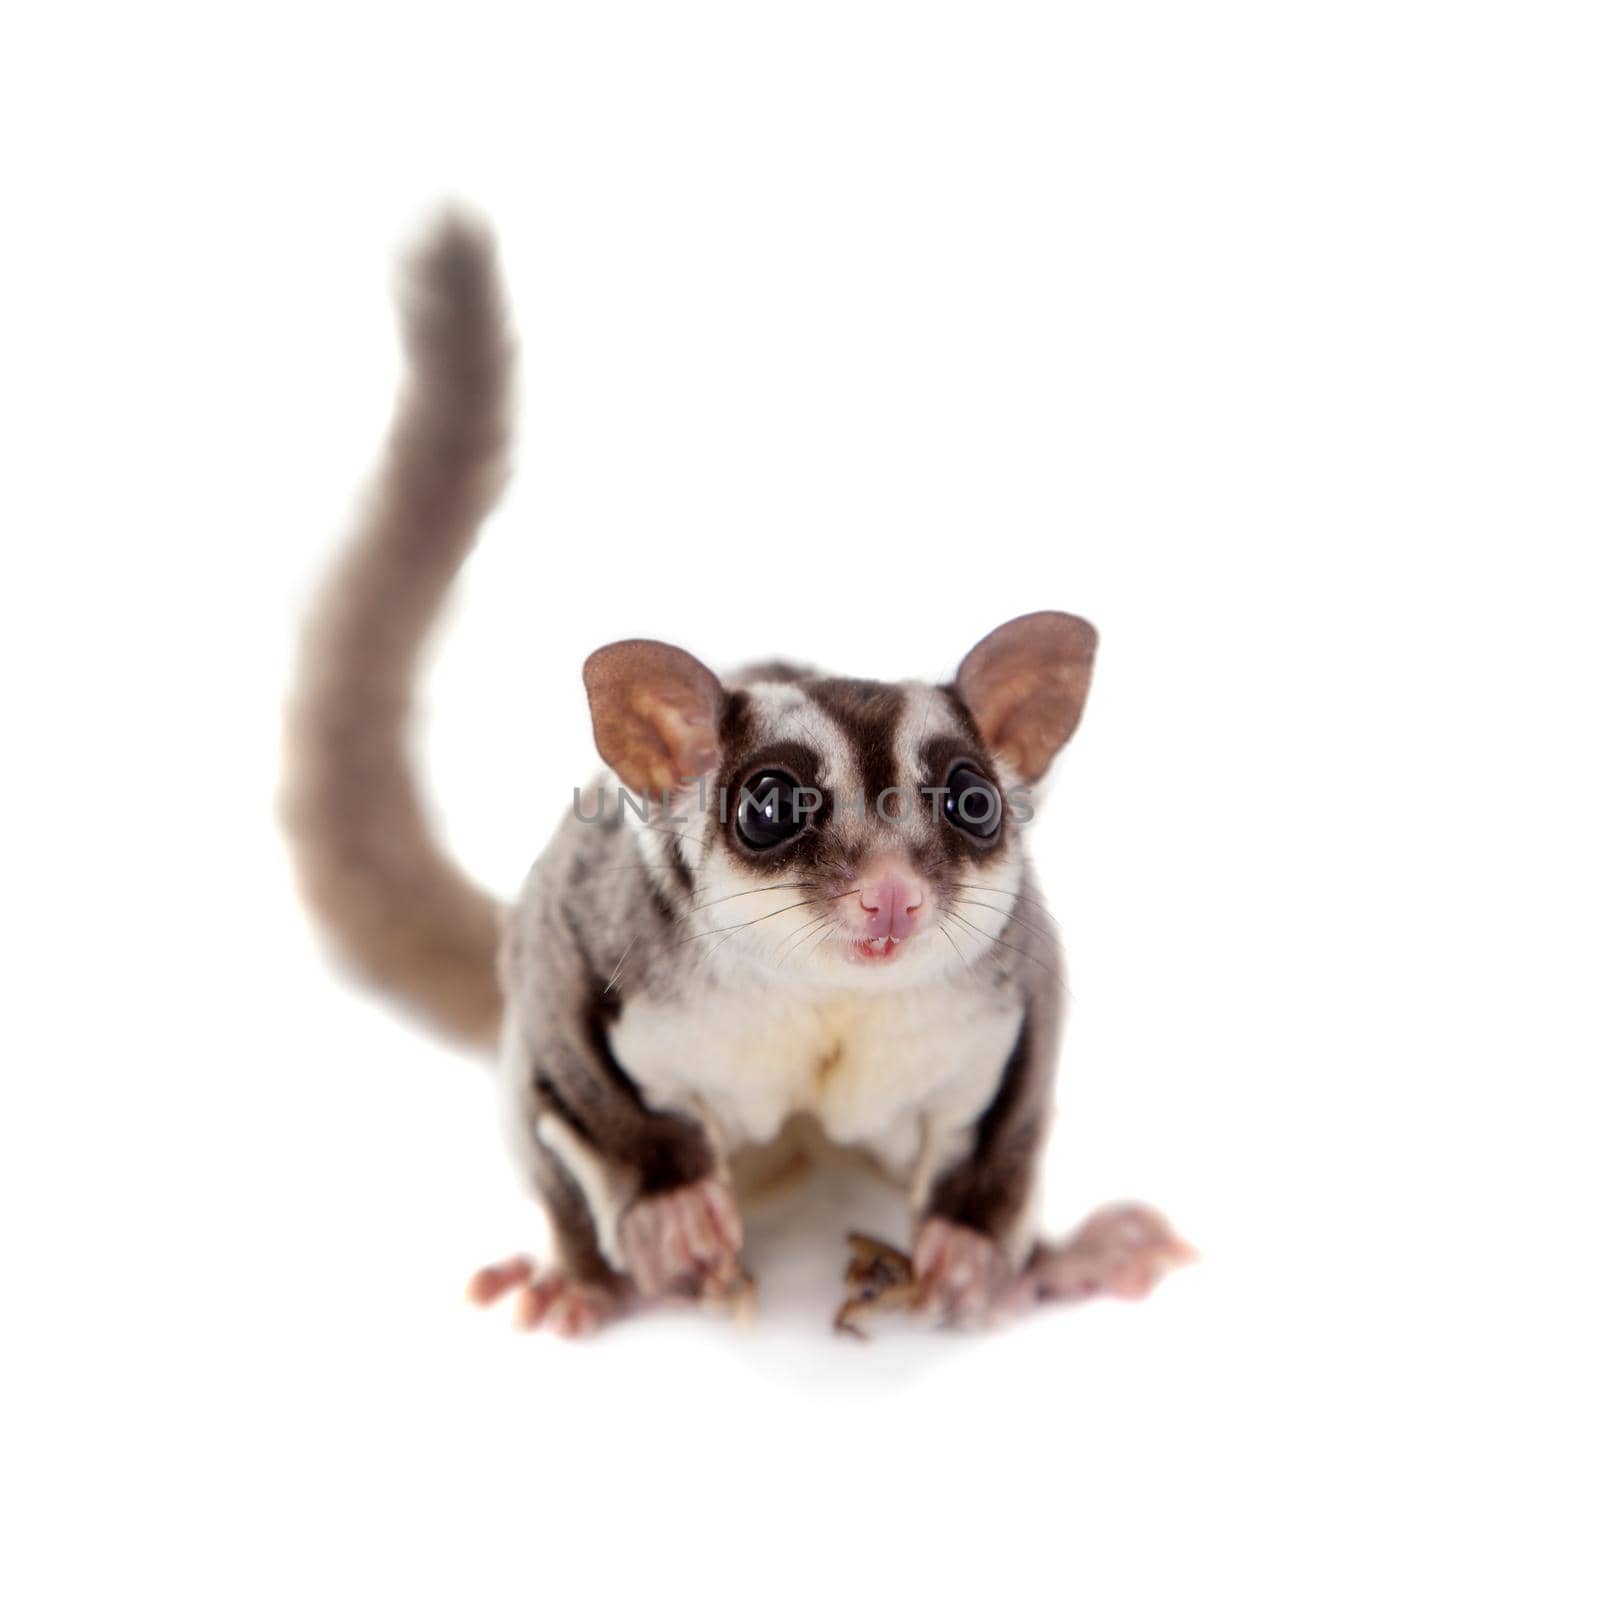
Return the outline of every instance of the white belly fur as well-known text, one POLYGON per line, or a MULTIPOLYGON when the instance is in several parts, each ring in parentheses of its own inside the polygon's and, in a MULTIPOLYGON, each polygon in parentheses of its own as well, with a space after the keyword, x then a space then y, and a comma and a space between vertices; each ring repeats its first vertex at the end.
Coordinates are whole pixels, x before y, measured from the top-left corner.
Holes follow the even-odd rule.
POLYGON ((706 1123, 726 1155, 773 1139, 791 1115, 811 1113, 834 1143, 869 1150, 885 1167, 909 1180, 975 1123, 993 1097, 1021 1024, 1022 1007, 997 1005, 993 996, 933 985, 872 995, 851 994, 806 996, 774 989, 696 995, 693 1003, 633 1001, 610 1036, 617 1059, 652 1107, 694 1115, 706 1123))

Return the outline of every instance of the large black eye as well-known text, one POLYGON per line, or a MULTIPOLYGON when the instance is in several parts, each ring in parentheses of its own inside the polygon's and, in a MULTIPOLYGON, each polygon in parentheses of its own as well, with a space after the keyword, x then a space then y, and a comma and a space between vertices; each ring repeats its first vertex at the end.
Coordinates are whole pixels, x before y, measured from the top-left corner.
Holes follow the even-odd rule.
POLYGON ((1002 818, 1002 803, 1000 793, 993 784, 972 766, 961 765, 950 772, 942 802, 944 815, 950 823, 964 833, 982 842, 991 842, 999 835, 1002 818))
POLYGON ((805 828, 808 812, 805 805, 805 794, 793 778, 783 772, 767 771, 758 774, 742 785, 736 823, 739 838, 753 850, 766 850, 793 838, 805 828))

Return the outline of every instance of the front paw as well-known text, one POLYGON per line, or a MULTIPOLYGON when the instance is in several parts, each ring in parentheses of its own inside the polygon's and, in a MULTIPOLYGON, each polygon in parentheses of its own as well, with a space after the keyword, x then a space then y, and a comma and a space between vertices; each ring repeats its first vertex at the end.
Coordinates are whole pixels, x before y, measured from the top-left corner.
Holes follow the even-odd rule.
POLYGON ((618 1240, 630 1277, 643 1294, 654 1297, 676 1292, 696 1297, 725 1295, 743 1280, 739 1256, 742 1240, 742 1224, 731 1187, 721 1178, 709 1177, 661 1194, 641 1197, 629 1205, 620 1222, 618 1240))
POLYGON ((938 1216, 927 1218, 918 1230, 912 1260, 918 1306, 932 1311, 943 1321, 959 1325, 977 1325, 989 1320, 994 1311, 1003 1303, 1013 1276, 1000 1248, 985 1234, 938 1216))

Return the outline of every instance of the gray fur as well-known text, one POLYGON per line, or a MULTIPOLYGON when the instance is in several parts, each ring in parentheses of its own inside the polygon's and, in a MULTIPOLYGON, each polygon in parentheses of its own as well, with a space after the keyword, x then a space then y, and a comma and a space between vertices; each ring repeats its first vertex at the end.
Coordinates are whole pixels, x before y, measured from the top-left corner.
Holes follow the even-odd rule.
MULTIPOLYGON (((727 1169, 749 1144, 779 1133, 756 1116, 748 1126, 711 1081, 701 1081, 691 1060, 667 1078, 631 1062, 624 1044, 636 1015, 649 1016, 651 1041, 681 1023, 686 1033, 709 1038, 722 1025, 747 1027, 751 996, 764 997, 775 1014, 823 1009, 844 1000, 861 1036, 870 1036, 875 1012, 897 1018, 961 998, 1003 1031, 1003 1043, 959 1069, 978 1095, 962 1128, 943 1128, 936 1149, 918 1145, 915 1135, 929 1103, 961 1098, 961 1084, 915 1085, 888 1129, 875 1122, 860 1142, 907 1190, 920 1213, 944 1215, 994 1237, 1015 1257, 1026 1252, 1029 1205, 1048 1119, 1064 992, 1060 952, 1015 828, 983 889, 950 888, 947 926, 917 936, 929 945, 922 968, 903 983, 873 971, 855 988, 839 962, 807 961, 795 931, 828 905, 771 910, 813 896, 770 887, 731 851, 715 803, 702 810, 693 791, 644 820, 618 809, 615 782, 590 787, 579 804, 587 817, 606 794, 605 822, 567 819, 530 874, 510 919, 504 969, 508 1008, 504 1070, 514 1131, 535 1183, 548 1188, 551 1168, 573 1177, 536 1129, 542 1118, 562 1118, 609 1176, 601 1209, 625 1207, 632 1198, 727 1169), (687 890, 672 858, 690 864, 687 890)), ((741 742, 717 777, 727 783, 774 738, 810 743, 826 781, 848 787, 871 762, 858 744, 864 729, 830 710, 836 681, 792 669, 737 674, 728 681, 752 687, 741 742)), ((941 692, 918 686, 859 685, 856 698, 901 696, 901 760, 882 776, 912 786, 930 777, 903 759, 924 744, 965 733, 941 692)), ((862 855, 897 837, 872 814, 835 820, 809 874, 832 894, 862 855)), ((584 1218, 576 1239, 559 1215, 556 1230, 572 1268, 588 1257, 588 1230, 614 1236, 616 1220, 584 1218)), ((907 824, 918 847, 937 846, 944 822, 927 815, 907 824)), ((897 1034, 904 1052, 948 1050, 936 1019, 931 1039, 897 1034)), ((982 869, 964 861, 947 876, 951 885, 980 882, 982 869)), ((747 1071, 756 1079, 774 1063, 752 1058, 747 1071)), ((816 1104, 796 1102, 788 1113, 817 1115, 816 1104)))

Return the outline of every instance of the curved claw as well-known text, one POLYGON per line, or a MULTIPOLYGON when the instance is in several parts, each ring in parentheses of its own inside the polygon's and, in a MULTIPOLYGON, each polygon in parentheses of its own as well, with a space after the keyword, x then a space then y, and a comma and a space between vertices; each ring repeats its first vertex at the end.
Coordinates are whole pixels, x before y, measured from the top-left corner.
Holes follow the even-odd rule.
POLYGON ((852 1255, 845 1272, 845 1284, 854 1292, 838 1306, 834 1320, 834 1330, 862 1339, 868 1337, 857 1319, 865 1313, 910 1308, 915 1298, 916 1286, 911 1258, 893 1246, 860 1233, 852 1233, 846 1236, 852 1255))

